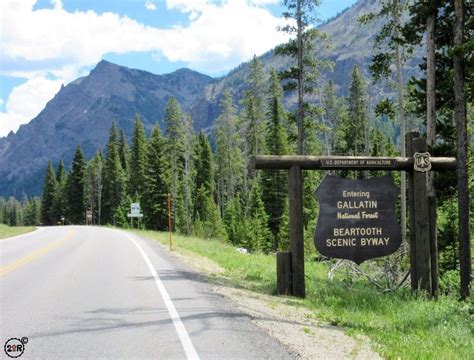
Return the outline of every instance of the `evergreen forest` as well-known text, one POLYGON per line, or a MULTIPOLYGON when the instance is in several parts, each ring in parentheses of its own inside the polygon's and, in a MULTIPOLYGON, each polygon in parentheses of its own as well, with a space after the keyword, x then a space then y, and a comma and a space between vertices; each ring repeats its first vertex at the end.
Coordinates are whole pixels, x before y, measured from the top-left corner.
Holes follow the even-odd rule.
MULTIPOLYGON (((190 114, 183 112, 176 98, 168 98, 163 128, 157 127, 147 133, 137 112, 131 139, 113 122, 107 145, 90 159, 86 159, 78 144, 71 164, 49 162, 46 169, 42 198, 0 199, 0 222, 11 226, 30 225, 86 224, 86 210, 92 211, 91 224, 130 228, 130 203, 139 202, 144 217, 132 226, 168 232, 168 202, 170 197, 172 230, 185 235, 192 235, 206 239, 217 239, 254 252, 270 253, 289 249, 287 172, 279 170, 255 170, 253 159, 257 155, 336 155, 405 156, 404 135, 416 129, 427 137, 430 153, 434 156, 459 156, 461 128, 467 128, 465 147, 467 159, 473 155, 473 95, 474 53, 472 5, 464 1, 465 21, 463 36, 456 43, 455 1, 417 2, 409 6, 402 1, 381 1, 380 13, 367 14, 360 19, 360 27, 381 18, 385 25, 377 36, 370 66, 371 78, 366 78, 358 65, 352 68, 351 82, 347 84, 347 97, 337 97, 334 84, 321 76, 322 69, 331 69, 331 63, 318 58, 314 44, 327 44, 329 40, 311 25, 312 1, 302 13, 301 27, 282 29, 301 36, 275 49, 276 54, 291 58, 293 66, 281 71, 265 71, 257 56, 251 60, 244 99, 237 102, 232 88, 228 88, 220 104, 220 114, 211 130, 196 132, 190 114), (403 79, 401 75, 404 64, 427 33, 426 17, 431 17, 435 25, 431 34, 434 62, 431 58, 429 44, 417 78, 403 79), (368 97, 369 87, 379 81, 386 81, 394 96, 376 102, 368 97), (459 53, 462 57, 462 75, 465 109, 459 111, 458 89, 459 53), (283 101, 285 92, 294 92, 298 99, 289 105, 283 101)), ((445 279, 443 291, 459 291, 457 283, 461 266, 458 236, 458 174, 454 172, 436 173, 432 181, 438 204, 437 221, 440 278, 445 279)), ((304 174, 304 204, 305 253, 316 261, 322 260, 314 248, 313 239, 319 208, 313 193, 327 172, 307 170, 304 174)), ((410 230, 406 223, 406 196, 401 194, 397 208, 405 239, 410 230)), ((364 178, 383 175, 381 171, 338 171, 337 175, 349 178, 364 178)), ((404 173, 392 172, 393 179, 406 195, 406 180, 404 173)), ((474 170, 465 165, 470 193, 474 190, 474 170)), ((298 13, 289 0, 287 18, 297 17, 298 13)), ((387 267, 391 260, 376 260, 379 267, 387 267)), ((405 269, 409 267, 407 254, 399 265, 405 269)), ((474 223, 471 215, 470 234, 474 233, 474 223)), ((472 200, 468 213, 474 210, 472 200)))

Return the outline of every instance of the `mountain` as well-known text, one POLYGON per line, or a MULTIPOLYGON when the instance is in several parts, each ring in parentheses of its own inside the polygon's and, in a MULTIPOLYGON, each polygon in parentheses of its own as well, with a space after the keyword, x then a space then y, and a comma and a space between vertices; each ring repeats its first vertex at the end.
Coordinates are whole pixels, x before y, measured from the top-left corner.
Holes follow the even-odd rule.
MULTIPOLYGON (((249 63, 244 63, 222 78, 215 79, 188 69, 181 69, 167 75, 158 75, 113 64, 102 60, 88 76, 78 79, 63 87, 48 103, 38 116, 26 125, 22 125, 16 134, 11 133, 5 138, 0 138, 0 196, 12 195, 21 198, 23 193, 30 195, 41 194, 44 170, 49 158, 56 164, 62 158, 67 165, 71 161, 77 144, 81 145, 88 159, 98 150, 104 148, 108 138, 108 131, 114 119, 129 138, 133 130, 134 115, 139 112, 148 133, 157 124, 163 127, 164 108, 170 97, 174 95, 184 110, 192 115, 195 129, 209 131, 219 113, 219 103, 225 89, 231 89, 237 105, 246 90, 245 81, 249 72, 249 63)), ((347 95, 353 65, 359 65, 369 82, 370 77, 367 69, 371 56, 373 39, 382 26, 379 21, 366 26, 360 25, 356 19, 364 13, 376 11, 379 5, 376 0, 359 0, 353 6, 319 27, 331 37, 332 50, 316 48, 316 55, 332 60, 335 70, 322 73, 323 82, 332 78, 340 95, 347 95)), ((289 59, 276 56, 271 50, 259 58, 267 72, 273 67, 281 70, 289 65, 289 59)), ((385 84, 370 87, 369 95, 372 102, 394 91, 385 84)), ((417 65, 421 57, 416 55, 405 67, 405 79, 417 72, 417 65)), ((295 94, 286 94, 285 98, 288 108, 295 105, 295 94)))
POLYGON ((16 134, 10 133, 7 137, 0 140, 0 195, 14 195, 21 198, 22 193, 37 194, 41 192, 42 185, 41 181, 44 167, 49 158, 55 163, 63 158, 67 165, 74 156, 74 147, 81 144, 87 158, 91 157, 98 149, 102 149, 107 142, 109 129, 113 120, 117 122, 118 127, 125 130, 127 137, 132 133, 135 113, 139 113, 148 132, 157 123, 162 124, 165 107, 170 97, 174 96, 180 103, 185 111, 189 111, 199 124, 206 124, 211 122, 217 111, 212 106, 206 107, 198 101, 204 87, 214 81, 211 77, 186 69, 182 69, 166 75, 157 75, 116 65, 102 60, 88 76, 80 78, 61 88, 54 98, 49 101, 43 111, 29 123, 22 126, 16 134))

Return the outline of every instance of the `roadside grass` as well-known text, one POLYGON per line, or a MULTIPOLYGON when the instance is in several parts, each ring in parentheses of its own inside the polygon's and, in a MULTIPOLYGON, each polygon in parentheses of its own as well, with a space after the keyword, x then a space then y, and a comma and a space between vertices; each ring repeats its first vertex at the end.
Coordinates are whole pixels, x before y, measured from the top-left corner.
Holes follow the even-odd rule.
POLYGON ((0 224, 0 239, 4 239, 10 237, 19 235, 30 232, 36 229, 34 228, 36 227, 12 227, 2 224, 0 224))
MULTIPOLYGON (((307 296, 305 300, 288 297, 286 302, 291 305, 304 306, 314 311, 314 317, 344 328, 349 335, 364 334, 372 340, 376 351, 387 359, 474 359, 474 304, 472 299, 463 303, 452 297, 441 296, 437 301, 414 296, 409 290, 402 289, 395 293, 382 293, 365 280, 357 280, 350 283, 337 274, 332 281, 327 278, 328 268, 325 264, 307 260, 305 264, 307 296)), ((173 234, 173 249, 184 254, 190 251, 214 261, 226 271, 212 276, 229 285, 267 294, 276 294, 276 278, 275 259, 274 255, 254 254, 248 255, 239 253, 232 245, 218 241, 182 236, 173 234)), ((168 234, 150 231, 136 231, 141 235, 168 244, 168 234)))

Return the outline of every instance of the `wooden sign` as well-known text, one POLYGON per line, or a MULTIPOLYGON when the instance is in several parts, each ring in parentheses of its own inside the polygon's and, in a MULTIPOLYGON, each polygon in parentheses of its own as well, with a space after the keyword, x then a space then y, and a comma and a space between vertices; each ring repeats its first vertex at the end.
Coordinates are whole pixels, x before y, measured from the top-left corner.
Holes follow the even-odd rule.
POLYGON ((391 254, 399 248, 402 240, 400 227, 397 222, 395 207, 398 191, 391 178, 387 176, 358 180, 345 179, 333 176, 326 176, 321 183, 315 193, 320 205, 319 216, 315 234, 315 246, 322 255, 333 258, 349 259, 359 264, 366 260, 391 254))
POLYGON ((320 160, 322 169, 339 168, 348 168, 352 169, 357 168, 368 169, 387 168, 395 168, 397 164, 396 159, 390 158, 382 158, 376 159, 372 158, 340 157, 333 157, 329 158, 323 158, 320 160))

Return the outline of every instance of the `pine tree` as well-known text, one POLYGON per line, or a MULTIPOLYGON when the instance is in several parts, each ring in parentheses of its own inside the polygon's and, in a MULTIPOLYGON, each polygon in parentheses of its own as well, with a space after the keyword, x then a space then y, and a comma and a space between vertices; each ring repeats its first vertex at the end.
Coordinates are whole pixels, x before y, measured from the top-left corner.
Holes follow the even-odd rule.
MULTIPOLYGON (((400 156, 406 157, 406 148, 405 139, 406 129, 404 83, 402 73, 405 60, 405 48, 401 42, 402 14, 406 9, 406 5, 405 1, 397 0, 381 0, 381 7, 379 12, 375 14, 368 14, 362 17, 362 22, 368 22, 378 18, 384 18, 385 22, 381 30, 375 38, 374 49, 379 50, 372 57, 372 62, 369 67, 375 82, 383 78, 390 78, 392 75, 392 65, 395 64, 395 70, 397 89, 398 117, 400 128, 400 156)), ((400 192, 401 204, 401 221, 402 241, 406 243, 406 172, 401 172, 400 192)))
POLYGON ((184 128, 183 116, 179 104, 173 96, 168 102, 165 111, 165 117, 164 121, 166 126, 167 149, 169 156, 169 160, 171 167, 171 187, 172 203, 173 225, 174 229, 179 224, 181 229, 183 222, 184 213, 183 194, 179 191, 183 175, 184 128))
POLYGON ((236 110, 233 105, 232 96, 229 91, 225 91, 221 106, 221 113, 216 121, 215 128, 216 150, 216 163, 219 176, 217 180, 217 196, 221 214, 224 214, 227 204, 235 195, 238 187, 241 183, 244 167, 243 156, 241 150, 241 139, 237 130, 237 123, 236 110))
POLYGON ((323 109, 322 121, 324 128, 324 134, 326 153, 327 155, 331 155, 336 151, 338 151, 340 139, 343 135, 341 128, 342 121, 346 116, 344 101, 344 99, 337 97, 335 89, 334 83, 330 80, 325 87, 323 93, 321 101, 322 101, 322 111, 323 109))
MULTIPOLYGON (((119 154, 122 167, 128 179, 129 170, 130 158, 130 150, 127 142, 125 133, 123 129, 121 129, 120 132, 120 139, 118 145, 119 154)), ((137 113, 136 117, 140 116, 137 113)))
POLYGON ((126 177, 122 167, 118 150, 117 139, 117 132, 115 122, 113 122, 109 134, 109 140, 107 146, 107 156, 104 167, 104 200, 102 201, 103 205, 103 217, 105 223, 112 223, 115 225, 120 225, 120 222, 123 222, 123 216, 121 208, 124 204, 126 199, 126 177))
MULTIPOLYGON (((26 209, 25 213, 24 224, 27 226, 34 226, 38 225, 41 221, 41 199, 38 197, 34 197, 29 203, 26 209)), ((0 213, 1 211, 1 205, 0 207, 0 213)), ((0 222, 1 224, 1 219, 0 222)))
POLYGON ((67 186, 67 174, 62 160, 59 161, 56 173, 56 182, 57 182, 54 200, 54 218, 55 222, 61 220, 62 216, 68 215, 68 204, 69 204, 67 195, 68 191, 67 186))
MULTIPOLYGON (((436 156, 457 156, 460 185, 456 186, 455 174, 448 172, 436 174, 435 182, 438 208, 453 207, 455 203, 452 199, 458 190, 462 204, 458 209, 450 209, 450 215, 459 212, 460 227, 463 241, 459 261, 452 264, 447 268, 440 267, 440 274, 451 267, 462 266, 462 298, 469 292, 468 286, 472 264, 468 255, 470 250, 469 238, 466 234, 468 217, 468 204, 466 184, 466 165, 465 128, 465 111, 462 103, 472 103, 474 91, 474 57, 470 56, 473 48, 472 33, 474 29, 473 13, 474 5, 471 1, 429 1, 427 2, 415 2, 410 7, 410 17, 402 30, 404 45, 415 46, 426 36, 427 48, 427 56, 420 65, 422 75, 410 80, 409 100, 413 103, 415 116, 426 119, 426 135, 430 153, 436 156), (463 82, 465 83, 464 101, 462 98, 463 82), (457 130, 454 126, 453 117, 456 119, 457 130), (464 14, 466 21, 462 20, 464 14)), ((438 225, 438 232, 444 236, 438 237, 438 248, 442 257, 444 250, 457 248, 455 243, 459 240, 454 234, 446 235, 449 231, 438 225)), ((457 222, 455 217, 450 217, 448 227, 457 222)), ((434 195, 431 187, 429 182, 429 195, 434 195)))
POLYGON ((194 160, 195 174, 193 188, 193 221, 199 219, 203 221, 207 220, 210 214, 206 212, 209 198, 212 201, 214 193, 214 182, 212 158, 211 146, 210 145, 206 135, 202 132, 200 132, 195 143, 194 160))
POLYGON ((226 203, 226 207, 224 213, 224 223, 226 232, 228 239, 232 244, 236 245, 247 246, 247 241, 250 235, 251 231, 247 220, 244 215, 241 202, 239 196, 235 196, 226 203))
POLYGON ((69 212, 69 219, 72 224, 83 224, 85 220, 85 199, 84 195, 85 173, 85 164, 84 155, 80 146, 78 144, 72 164, 71 172, 69 178, 68 190, 69 212))
POLYGON ((93 218, 93 223, 100 224, 102 195, 102 191, 103 185, 102 181, 103 169, 103 162, 101 154, 99 152, 87 163, 86 170, 86 190, 85 190, 87 202, 87 206, 92 210, 93 218))
POLYGON ((54 198, 57 184, 53 166, 50 160, 46 168, 45 177, 42 197, 41 214, 41 220, 44 225, 54 225, 55 221, 54 216, 54 198))
MULTIPOLYGON (((291 153, 290 147, 288 143, 288 135, 284 126, 286 115, 283 104, 283 93, 278 75, 276 70, 272 69, 270 73, 270 84, 268 92, 269 103, 267 116, 268 120, 266 137, 267 149, 268 154, 275 155, 287 155, 291 153)), ((269 218, 268 225, 273 237, 273 251, 278 250, 279 238, 282 214, 288 191, 287 184, 287 175, 286 171, 276 170, 265 170, 262 175, 263 201, 265 205, 265 210, 269 218)))
POLYGON ((266 96, 264 80, 264 76, 262 64, 258 60, 255 54, 249 66, 249 74, 247 80, 249 88, 247 92, 246 101, 244 103, 248 104, 249 108, 247 119, 248 119, 247 134, 246 139, 249 144, 250 148, 249 152, 251 157, 256 155, 265 153, 265 125, 266 103, 266 96))
POLYGON ((353 155, 367 155, 369 150, 368 136, 369 126, 367 112, 367 95, 365 82, 361 73, 357 66, 354 66, 352 73, 352 79, 349 90, 348 107, 349 116, 346 131, 345 138, 347 146, 347 152, 353 155))
POLYGON ((6 200, 2 197, 0 197, 0 224, 6 224, 6 200))
MULTIPOLYGON (((291 40, 286 44, 278 46, 275 50, 276 54, 290 57, 297 62, 288 69, 282 72, 282 78, 287 80, 285 86, 285 90, 298 90, 298 109, 295 117, 296 119, 298 136, 297 153, 300 155, 307 153, 304 148, 305 137, 305 119, 307 116, 307 112, 312 113, 312 106, 304 101, 304 95, 313 92, 315 83, 320 74, 320 70, 331 66, 331 62, 315 58, 314 48, 316 43, 327 43, 327 35, 311 26, 315 21, 312 14, 319 4, 319 0, 284 0, 283 3, 287 10, 283 15, 285 19, 294 21, 297 25, 286 25, 282 30, 292 35, 296 35, 296 39, 291 40)), ((313 135, 308 131, 309 136, 313 135)))
POLYGON ((161 135, 158 125, 152 132, 150 140, 147 147, 147 161, 145 175, 145 184, 143 202, 144 221, 148 229, 165 230, 168 228, 168 194, 170 190, 170 172, 169 159, 166 153, 167 147, 165 141, 161 135))
POLYGON ((242 101, 243 108, 241 113, 243 136, 246 141, 242 142, 244 159, 245 163, 243 182, 244 200, 248 199, 249 190, 252 186, 253 179, 256 175, 256 171, 252 163, 252 158, 256 155, 265 153, 265 134, 266 94, 264 86, 264 76, 262 64, 258 60, 255 55, 249 66, 249 74, 246 81, 248 88, 242 101))
MULTIPOLYGON (((458 191, 459 245, 460 279, 460 295, 462 299, 468 298, 470 294, 470 288, 472 269, 471 244, 469 229, 470 217, 469 210, 470 206, 468 168, 468 161, 467 120, 465 81, 465 73, 466 69, 465 64, 465 53, 469 46, 465 36, 465 5, 463 0, 454 0, 455 20, 453 25, 454 41, 454 56, 453 60, 454 74, 455 111, 457 143, 457 157, 458 165, 457 170, 458 180, 457 185, 458 191)), ((471 48, 474 43, 471 38, 471 48)), ((470 9, 474 8, 474 4, 470 9)), ((470 22, 474 22, 471 18, 470 22)))
POLYGON ((192 119, 190 114, 186 114, 184 117, 183 138, 183 152, 184 164, 182 184, 182 188, 184 211, 184 217, 182 227, 184 231, 184 234, 189 235, 192 231, 192 214, 193 210, 192 193, 192 175, 194 166, 193 161, 192 151, 195 138, 192 119))
POLYGON ((250 196, 249 219, 252 231, 251 243, 247 245, 247 248, 258 250, 267 253, 274 249, 274 242, 272 238, 272 235, 268 227, 269 217, 265 211, 265 207, 262 198, 262 189, 260 183, 261 181, 259 176, 254 181, 250 196))
MULTIPOLYGON (((139 114, 136 114, 135 119, 135 124, 132 143, 130 162, 129 185, 128 193, 134 201, 140 201, 142 198, 144 190, 145 175, 147 146, 146 134, 139 114)), ((123 161, 120 162, 123 164, 123 161)))
POLYGON ((192 218, 194 226, 193 232, 197 236, 208 238, 226 239, 226 234, 219 210, 214 201, 214 195, 215 191, 214 180, 212 154, 211 147, 207 137, 203 132, 199 132, 194 147, 194 158, 193 162, 194 166, 194 179, 192 192, 193 204, 192 218))

